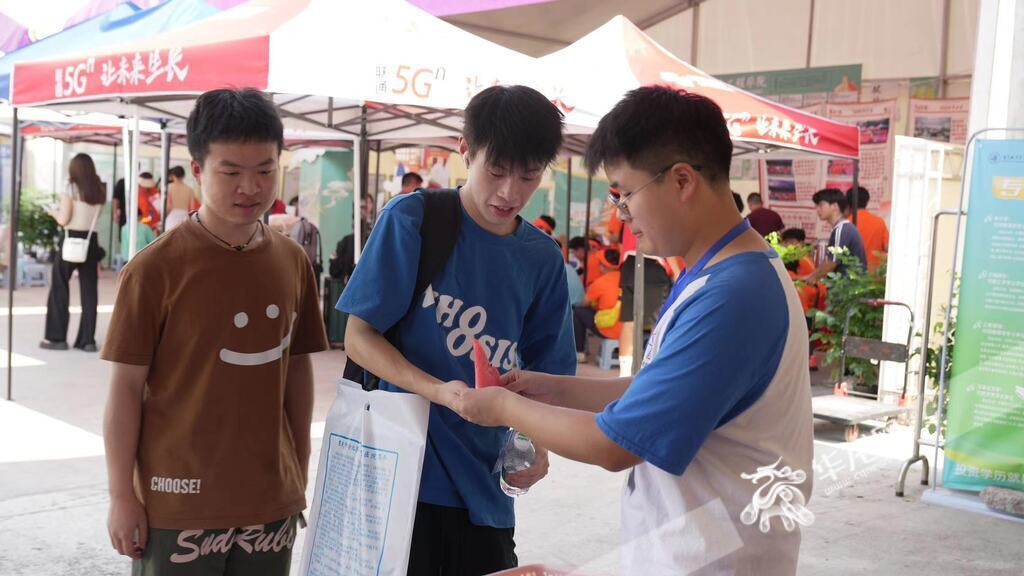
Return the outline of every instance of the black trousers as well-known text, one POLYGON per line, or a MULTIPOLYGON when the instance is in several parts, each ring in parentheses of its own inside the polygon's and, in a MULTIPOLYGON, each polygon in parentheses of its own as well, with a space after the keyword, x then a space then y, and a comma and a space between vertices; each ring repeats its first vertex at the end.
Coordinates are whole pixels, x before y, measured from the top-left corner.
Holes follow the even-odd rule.
POLYGON ((519 563, 514 551, 514 528, 503 529, 473 525, 469 519, 468 511, 464 509, 421 503, 417 507, 407 576, 480 576, 516 567, 519 563))
MULTIPOLYGON (((89 258, 84 263, 70 263, 63 260, 61 254, 62 239, 54 260, 46 317, 45 339, 54 342, 66 342, 70 318, 70 278, 74 272, 78 270, 82 310, 82 314, 74 346, 80 348, 90 344, 96 345, 95 336, 97 321, 98 291, 98 266, 99 260, 96 256, 99 250, 97 236, 93 234, 89 251, 89 258)), ((85 237, 86 232, 69 231, 70 236, 85 237)))
POLYGON ((587 331, 600 335, 597 327, 595 321, 596 312, 593 308, 581 306, 573 306, 573 318, 575 343, 577 352, 584 352, 586 348, 587 331))

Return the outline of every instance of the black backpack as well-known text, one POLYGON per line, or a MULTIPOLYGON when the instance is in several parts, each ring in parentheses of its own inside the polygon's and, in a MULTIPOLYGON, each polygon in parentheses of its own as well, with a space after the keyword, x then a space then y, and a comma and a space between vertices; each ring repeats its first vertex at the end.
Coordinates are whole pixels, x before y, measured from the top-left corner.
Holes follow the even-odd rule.
MULTIPOLYGON (((461 203, 458 191, 453 189, 423 189, 425 202, 424 213, 420 229, 421 245, 415 288, 406 313, 403 318, 411 312, 421 296, 437 275, 441 272, 453 251, 458 237, 461 221, 461 203)), ((360 366, 349 357, 342 373, 344 378, 356 382, 362 382, 364 390, 371 391, 379 387, 380 378, 360 366)), ((397 327, 401 319, 384 334, 387 340, 397 347, 397 327)))

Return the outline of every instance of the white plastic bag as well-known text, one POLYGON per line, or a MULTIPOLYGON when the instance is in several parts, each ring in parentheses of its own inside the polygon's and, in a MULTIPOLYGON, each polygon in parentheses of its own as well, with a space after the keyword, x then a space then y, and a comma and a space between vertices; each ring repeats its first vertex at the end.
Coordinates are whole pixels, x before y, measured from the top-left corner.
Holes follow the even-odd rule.
POLYGON ((338 394, 327 416, 318 468, 313 502, 299 574, 303 576, 369 576, 384 575, 406 576, 425 447, 430 402, 416 395, 380 391, 366 392, 356 383, 341 379, 338 384, 338 394))

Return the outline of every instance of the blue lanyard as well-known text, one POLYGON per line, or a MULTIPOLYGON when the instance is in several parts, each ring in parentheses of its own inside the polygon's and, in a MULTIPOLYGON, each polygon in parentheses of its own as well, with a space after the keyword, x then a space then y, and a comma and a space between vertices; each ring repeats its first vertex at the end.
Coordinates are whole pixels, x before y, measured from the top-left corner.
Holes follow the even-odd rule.
POLYGON ((679 277, 674 284, 659 313, 659 321, 665 314, 685 288, 701 273, 708 263, 726 246, 751 227, 747 219, 743 220, 712 245, 710 249, 702 256, 692 268, 684 268, 679 277))

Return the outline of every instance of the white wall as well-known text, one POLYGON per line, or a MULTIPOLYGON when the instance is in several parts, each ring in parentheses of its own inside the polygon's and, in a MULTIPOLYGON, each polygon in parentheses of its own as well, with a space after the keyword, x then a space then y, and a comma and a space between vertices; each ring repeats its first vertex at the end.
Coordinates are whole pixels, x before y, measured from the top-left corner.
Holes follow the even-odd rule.
POLYGON ((669 51, 678 57, 688 62, 692 59, 693 10, 687 10, 643 31, 669 51))
POLYGON ((752 0, 710 0, 700 5, 700 20, 699 43, 696 66, 712 74, 722 74, 805 67, 806 63, 806 48, 810 9, 810 0, 774 0, 767 2, 752 0))
MULTIPOLYGON (((864 79, 899 79, 940 75, 943 0, 815 0, 813 46, 810 66, 862 64, 864 79)), ((707 0, 700 5, 699 44, 696 59, 691 53, 693 8, 645 30, 672 53, 712 74, 724 74, 805 67, 807 60, 807 45, 811 0, 707 0)), ((974 53, 980 0, 950 0, 950 14, 947 76, 969 75, 974 67, 974 53)), ((961 84, 951 87, 953 97, 966 96, 968 90, 961 84)))

